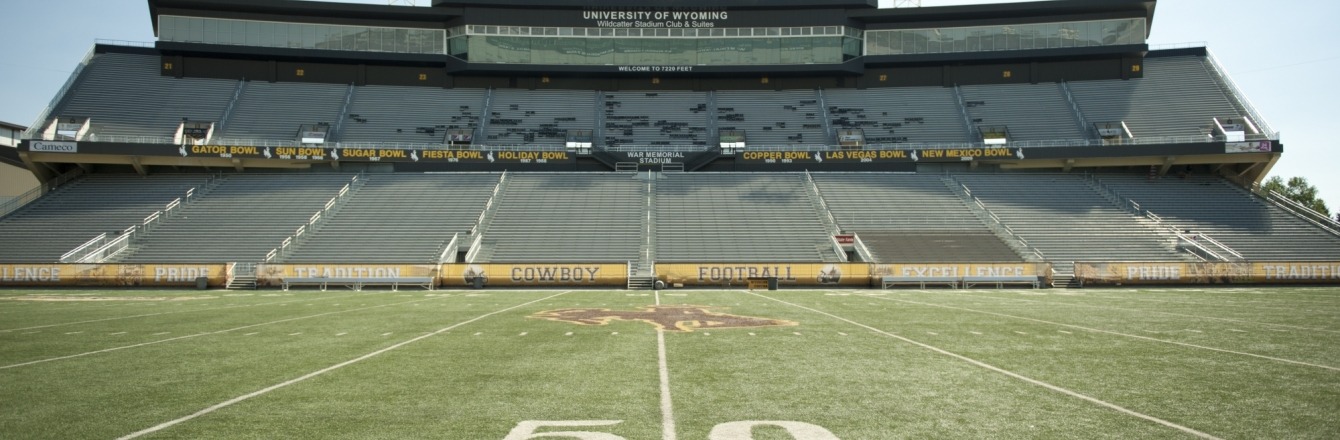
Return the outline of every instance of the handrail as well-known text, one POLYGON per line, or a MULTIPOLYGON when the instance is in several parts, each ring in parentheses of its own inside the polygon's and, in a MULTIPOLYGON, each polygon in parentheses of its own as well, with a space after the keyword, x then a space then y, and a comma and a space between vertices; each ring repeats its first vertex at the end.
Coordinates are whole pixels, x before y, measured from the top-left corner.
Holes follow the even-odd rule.
POLYGON ((438 260, 438 264, 442 264, 447 262, 449 256, 453 256, 457 252, 459 247, 460 233, 455 233, 442 252, 439 256, 438 260))
POLYGON ((76 169, 60 175, 0 205, 0 219, 17 211, 28 204, 40 198, 45 194, 71 181, 80 176, 84 173, 82 168, 74 168, 76 169))
POLYGON ((476 258, 481 250, 481 247, 483 236, 482 234, 477 234, 474 238, 471 243, 470 249, 467 253, 465 260, 466 263, 473 263, 475 258, 476 258))
MULTIPOLYGON (((1177 238, 1180 243, 1189 245, 1193 248, 1201 251, 1212 258, 1219 261, 1246 261, 1245 257, 1230 247, 1205 234, 1186 232, 1177 226, 1165 221, 1162 217, 1150 210, 1143 208, 1141 204, 1133 199, 1125 197, 1119 192, 1108 187, 1096 175, 1088 175, 1088 182, 1100 193, 1112 198, 1113 203, 1125 209, 1132 215, 1145 217, 1153 223, 1155 228, 1162 229, 1177 238), (1211 244, 1220 249, 1221 252, 1215 252, 1202 245, 1201 241, 1211 244)), ((1205 257, 1183 247, 1178 248, 1203 259, 1205 257)))
POLYGON ((1240 104, 1252 119, 1253 122, 1262 130, 1265 135, 1274 139, 1278 138, 1279 133, 1273 130, 1269 124, 1257 111, 1253 103, 1243 94, 1225 68, 1218 63, 1217 59, 1210 50, 1206 47, 1206 57, 1209 66, 1213 72, 1222 82, 1231 98, 1238 100, 1240 104))
POLYGON ((80 252, 95 246, 100 246, 106 241, 107 234, 103 233, 86 242, 61 256, 58 261, 62 263, 68 263, 81 258, 88 254, 80 252))
POLYGON ((36 136, 44 131, 47 125, 46 122, 51 117, 51 113, 60 102, 75 84, 96 53, 96 45, 89 48, 84 57, 71 73, 64 84, 53 97, 46 107, 40 113, 34 123, 21 135, 26 139, 36 139, 36 136))
POLYGON ((950 178, 956 185, 951 187, 955 189, 968 199, 970 203, 977 206, 980 209, 973 212, 983 216, 992 221, 987 226, 995 233, 1004 235, 1012 239, 1024 249, 1041 261, 1046 261, 1045 254, 1040 250, 1034 247, 1025 239, 1017 234, 1007 225, 978 198, 972 195, 970 190, 966 185, 950 178))
POLYGON ((1336 235, 1340 235, 1340 222, 1313 209, 1272 190, 1268 190, 1262 187, 1258 184, 1254 184, 1251 190, 1254 193, 1281 208, 1294 213, 1296 215, 1302 217, 1303 220, 1329 231, 1336 235))

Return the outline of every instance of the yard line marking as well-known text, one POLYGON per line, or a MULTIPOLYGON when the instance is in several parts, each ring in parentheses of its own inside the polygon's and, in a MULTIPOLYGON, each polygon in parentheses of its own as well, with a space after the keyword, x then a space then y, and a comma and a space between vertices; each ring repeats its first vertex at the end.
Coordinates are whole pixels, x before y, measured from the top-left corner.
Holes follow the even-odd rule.
POLYGON ((907 338, 826 312, 755 293, 748 292, 753 295, 823 315, 908 343, 957 359, 982 368, 1002 374, 1015 379, 1089 402, 1131 416, 1139 418, 1206 439, 1220 439, 1216 436, 1149 415, 1137 412, 1115 404, 1032 378, 994 366, 990 364, 907 338))
POLYGON ((478 336, 482 335, 482 332, 477 332, 472 335, 474 336, 478 336))
POLYGON ((756 336, 756 333, 751 332, 747 334, 750 336, 756 336))
POLYGON ((611 335, 616 336, 620 333, 616 331, 617 332, 612 332, 611 335))
POLYGON ((803 335, 799 332, 793 332, 794 335, 798 336, 802 336, 803 335))
POLYGON ((344 336, 348 334, 347 332, 343 332, 335 335, 335 336, 339 337, 340 336, 344 336))
POLYGON ((1140 313, 1155 313, 1173 316, 1241 323, 1257 325, 1292 328, 1313 331, 1335 333, 1340 333, 1340 330, 1321 329, 1315 328, 1295 326, 1286 324, 1269 323, 1228 318, 1212 317, 1151 310, 1132 309, 1128 308, 1059 302, 1042 301, 1019 298, 985 297, 963 294, 954 294, 952 295, 980 298, 987 298, 1001 300, 1021 301, 1055 305, 1062 305, 1124 311, 1140 313))
POLYGON ((848 336, 848 334, 843 332, 839 332, 837 333, 841 336, 848 336))
POLYGON ((1022 335, 1027 335, 1028 333, 1023 332, 1019 331, 1015 331, 1013 332, 1022 335))
MULTIPOLYGON (((669 378, 668 363, 666 351, 665 332, 663 328, 657 328, 657 335, 658 369, 660 384, 660 404, 662 416, 662 440, 677 440, 677 432, 673 412, 673 406, 669 378)), ((661 305, 660 292, 656 291, 655 300, 656 305, 661 305)))
MULTIPOLYGON (((337 311, 284 319, 275 321, 247 325, 224 330, 200 333, 175 337, 142 343, 111 348, 64 356, 44 359, 8 365, 0 366, 0 370, 8 369, 55 361, 76 358, 110 352, 146 346, 162 343, 211 335, 222 334, 256 327, 337 314, 405 304, 407 302, 401 302, 374 306, 337 311)), ((161 332, 153 336, 169 334, 171 332, 161 332)), ((415 301, 427 301, 432 299, 424 299, 415 301)))
POLYGON ((573 336, 574 333, 572 332, 567 332, 563 335, 566 336, 573 336))
POLYGON ((1229 329, 1230 332, 1243 333, 1247 333, 1247 331, 1236 329, 1229 329))
POLYGON ((82 331, 76 331, 74 332, 69 332, 63 333, 66 335, 72 335, 85 333, 82 331))
MULTIPOLYGON (((260 304, 246 304, 242 305, 213 308, 154 313, 91 320, 35 326, 29 327, 0 330, 0 333, 64 326, 101 322, 116 320, 128 319, 173 314, 197 312, 223 310, 227 309, 249 307, 258 307, 279 304, 277 303, 264 303, 260 304)), ((292 303, 297 301, 288 301, 292 303)))
POLYGON ((1075 325, 1042 320, 1038 319, 959 307, 926 303, 897 299, 888 299, 892 301, 897 301, 920 305, 972 312, 1015 319, 1024 320, 1065 327, 1088 331, 1115 335, 1187 347, 1252 357, 1286 363, 1325 369, 1335 371, 1340 371, 1340 367, 1329 366, 1282 358, 1199 345, 1155 338, 1075 325))
POLYGON ((934 336, 938 336, 938 333, 933 332, 929 332, 929 330, 927 333, 934 336))
POLYGON ((341 363, 247 394, 243 395, 176 419, 120 437, 118 440, 126 440, 133 439, 148 435, 214 412, 227 407, 309 379, 377 356, 390 351, 483 319, 560 296, 571 291, 567 291, 482 315, 387 347, 341 363))

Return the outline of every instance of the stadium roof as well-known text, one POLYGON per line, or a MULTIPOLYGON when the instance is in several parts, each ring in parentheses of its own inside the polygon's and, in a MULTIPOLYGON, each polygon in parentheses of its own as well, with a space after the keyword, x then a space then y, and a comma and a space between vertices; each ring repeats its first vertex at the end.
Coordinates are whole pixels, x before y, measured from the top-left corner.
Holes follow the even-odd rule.
POLYGON ((6 128, 13 129, 21 131, 27 129, 27 127, 17 124, 7 122, 3 121, 0 121, 0 128, 6 128))

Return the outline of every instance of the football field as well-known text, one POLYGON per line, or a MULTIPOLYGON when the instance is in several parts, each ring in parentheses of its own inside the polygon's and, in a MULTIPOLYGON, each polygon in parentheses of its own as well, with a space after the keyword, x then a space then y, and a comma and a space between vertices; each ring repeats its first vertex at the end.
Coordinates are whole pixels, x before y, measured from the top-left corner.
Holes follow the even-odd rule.
POLYGON ((0 290, 0 438, 448 439, 721 440, 960 438, 1336 438, 1340 433, 1340 288, 1212 288, 1184 289, 647 291, 487 290, 316 291, 0 290))

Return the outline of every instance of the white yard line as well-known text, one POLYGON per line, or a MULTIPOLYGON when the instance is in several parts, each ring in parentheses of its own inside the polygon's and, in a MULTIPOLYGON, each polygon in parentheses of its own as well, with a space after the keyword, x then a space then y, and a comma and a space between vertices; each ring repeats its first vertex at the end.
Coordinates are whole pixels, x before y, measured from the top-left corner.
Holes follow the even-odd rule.
POLYGON ((983 297, 974 295, 964 294, 956 294, 959 296, 1005 300, 1021 301, 1053 305, 1064 305, 1078 307, 1083 307, 1112 310, 1117 310, 1140 313, 1154 313, 1174 316, 1231 322, 1277 327, 1281 327, 1320 332, 1340 333, 1340 330, 1321 329, 1282 324, 1269 323, 1228 318, 1212 317, 1151 310, 1134 309, 1119 307, 1091 305, 1062 302, 1055 302, 1016 298, 983 297))
POLYGON ((247 394, 232 399, 201 410, 186 416, 135 432, 119 438, 118 440, 127 440, 158 432, 171 427, 211 413, 227 407, 312 378, 377 356, 404 346, 451 330, 489 317, 557 297, 569 292, 562 292, 557 294, 492 312, 416 337, 332 366, 247 394))
POLYGON ((965 311, 1034 322, 1120 336, 1175 345, 1212 351, 1252 357, 1285 363, 1325 369, 1335 371, 1340 371, 1338 367, 1316 364, 1300 361, 1250 353, 1205 346, 1124 333, 1087 327, 1071 324, 1060 323, 1033 318, 1004 314, 961 307, 927 303, 892 298, 888 301, 897 301, 911 304, 965 311))
MULTIPOLYGON (((26 327, 0 330, 0 333, 47 328, 100 322, 147 317, 163 315, 198 312, 214 311, 237 308, 263 306, 280 304, 284 302, 270 302, 272 303, 250 304, 202 309, 173 311, 117 317, 71 322, 26 327)), ((310 301, 310 299, 303 300, 287 301, 287 302, 310 301)))
MULTIPOLYGON (((82 357, 116 351, 153 345, 168 342, 211 335, 221 334, 250 328, 312 318, 331 315, 391 306, 415 302, 427 301, 435 298, 365 307, 298 317, 242 326, 224 330, 200 333, 129 345, 58 357, 44 359, 10 365, 0 366, 0 370, 8 369, 49 362, 82 357)), ((171 332, 162 332, 154 335, 163 335, 171 332)))
MULTIPOLYGON (((664 335, 665 330, 657 328, 658 356, 658 365, 660 385, 660 402, 662 417, 662 440, 677 440, 677 433, 673 411, 673 405, 671 395, 666 347, 664 335)), ((655 305, 661 305, 660 294, 658 290, 655 295, 655 305)))
POLYGON ((867 325, 826 312, 755 293, 748 292, 753 295, 773 301, 833 318, 871 331, 892 338, 921 347, 925 349, 963 361, 978 367, 1002 374, 1012 378, 1056 392, 1080 399, 1127 415, 1143 419, 1202 438, 1211 439, 1219 439, 1218 437, 1156 417, 1131 410, 1124 407, 1064 388, 1034 379, 961 355, 936 347, 910 339, 867 325))

